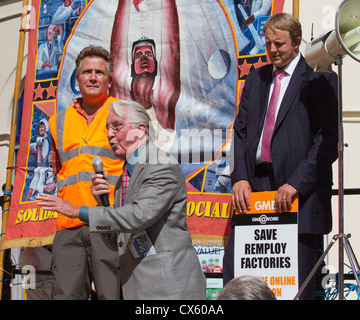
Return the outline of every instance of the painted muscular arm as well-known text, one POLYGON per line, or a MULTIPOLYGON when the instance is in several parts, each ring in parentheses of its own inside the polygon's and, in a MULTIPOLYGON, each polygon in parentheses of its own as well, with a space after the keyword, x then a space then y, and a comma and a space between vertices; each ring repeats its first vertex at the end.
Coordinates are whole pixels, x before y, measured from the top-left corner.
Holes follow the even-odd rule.
POLYGON ((127 51, 128 45, 128 34, 130 14, 131 0, 119 0, 118 7, 115 16, 111 39, 111 47, 110 51, 114 59, 114 68, 113 77, 114 81, 110 90, 110 95, 118 98, 126 100, 130 100, 130 92, 127 83, 127 79, 129 68, 127 51))
POLYGON ((158 86, 154 92, 153 97, 157 119, 164 128, 174 129, 175 123, 175 107, 180 94, 180 46, 179 23, 177 8, 175 0, 164 0, 162 4, 162 44, 161 59, 159 64, 160 80, 158 86))

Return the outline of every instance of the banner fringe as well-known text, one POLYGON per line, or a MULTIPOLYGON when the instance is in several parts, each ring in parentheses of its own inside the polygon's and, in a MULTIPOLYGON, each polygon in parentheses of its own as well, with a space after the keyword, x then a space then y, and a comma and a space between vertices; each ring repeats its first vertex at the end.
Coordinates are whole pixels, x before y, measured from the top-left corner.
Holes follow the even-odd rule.
POLYGON ((5 240, 0 243, 0 249, 2 250, 14 248, 25 247, 37 247, 49 245, 53 243, 54 235, 49 235, 45 236, 39 237, 34 237, 22 238, 5 240))

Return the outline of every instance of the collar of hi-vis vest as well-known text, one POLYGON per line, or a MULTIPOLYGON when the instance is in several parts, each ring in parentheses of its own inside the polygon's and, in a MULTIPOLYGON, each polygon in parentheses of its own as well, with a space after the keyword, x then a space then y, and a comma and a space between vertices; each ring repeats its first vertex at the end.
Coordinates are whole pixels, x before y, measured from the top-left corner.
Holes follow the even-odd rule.
MULTIPOLYGON (((98 156, 118 160, 114 155, 112 151, 109 146, 103 146, 81 145, 79 142, 79 146, 65 151, 63 142, 64 136, 64 128, 66 113, 67 108, 58 113, 56 120, 57 143, 57 147, 61 163, 63 163, 71 159, 76 157, 80 154, 87 154, 93 156, 98 156)), ((107 111, 107 103, 105 103, 103 107, 100 109, 102 112, 98 112, 99 117, 95 117, 93 121, 95 126, 99 118, 102 118, 103 110, 107 111)), ((74 107, 76 111, 83 110, 80 105, 82 99, 74 99, 74 107)), ((105 134, 100 127, 96 126, 98 130, 99 134, 105 134)))

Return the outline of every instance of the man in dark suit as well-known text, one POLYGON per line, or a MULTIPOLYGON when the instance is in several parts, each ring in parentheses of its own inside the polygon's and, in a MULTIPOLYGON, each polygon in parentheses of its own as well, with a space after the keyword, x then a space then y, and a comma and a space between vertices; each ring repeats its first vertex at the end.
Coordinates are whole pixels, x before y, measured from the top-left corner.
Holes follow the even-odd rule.
MULTIPOLYGON (((299 200, 298 231, 299 235, 299 286, 306 279, 319 257, 319 250, 322 250, 323 236, 332 230, 331 198, 332 180, 332 164, 337 158, 337 144, 338 143, 336 73, 316 73, 308 66, 299 51, 301 40, 301 25, 297 19, 285 12, 270 17, 264 27, 267 53, 271 63, 250 73, 246 80, 242 93, 239 112, 234 124, 234 167, 232 173, 232 205, 241 213, 245 213, 250 207, 249 193, 257 191, 276 191, 275 206, 279 212, 289 212, 293 198, 298 196, 299 200), (279 80, 274 80, 274 74, 281 74, 279 80), (271 102, 273 94, 277 96, 277 101, 271 102)), ((224 259, 224 283, 233 278, 233 231, 232 229, 224 259)), ((307 286, 300 299, 315 299, 315 284, 313 280, 307 286)))

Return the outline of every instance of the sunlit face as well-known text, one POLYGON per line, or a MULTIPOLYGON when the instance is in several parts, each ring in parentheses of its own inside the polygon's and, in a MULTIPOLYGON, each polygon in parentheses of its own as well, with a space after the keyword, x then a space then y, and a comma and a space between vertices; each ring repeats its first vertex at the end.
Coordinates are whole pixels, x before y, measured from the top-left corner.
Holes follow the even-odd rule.
POLYGON ((155 71, 155 60, 153 54, 153 52, 151 46, 140 46, 135 50, 134 57, 134 69, 136 74, 141 74, 145 72, 152 73, 155 71))
POLYGON ((94 56, 95 57, 85 57, 82 61, 80 65, 79 71, 76 76, 77 84, 81 93, 84 98, 93 98, 107 96, 107 90, 111 87, 112 79, 108 71, 107 66, 107 62, 103 58, 94 56))
POLYGON ((134 125, 127 120, 118 116, 114 111, 110 111, 107 118, 106 127, 108 140, 112 150, 115 156, 121 160, 125 160, 135 151, 138 146, 137 142, 138 142, 140 138, 144 136, 144 132, 141 128, 141 123, 138 127, 134 127, 134 125))
POLYGON ((301 42, 301 37, 298 38, 293 42, 288 31, 284 30, 275 29, 267 28, 265 32, 265 36, 266 48, 268 56, 270 60, 278 69, 282 69, 286 67, 297 55, 299 51, 299 47, 301 42))

